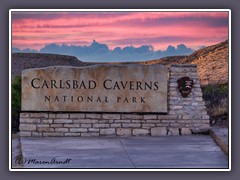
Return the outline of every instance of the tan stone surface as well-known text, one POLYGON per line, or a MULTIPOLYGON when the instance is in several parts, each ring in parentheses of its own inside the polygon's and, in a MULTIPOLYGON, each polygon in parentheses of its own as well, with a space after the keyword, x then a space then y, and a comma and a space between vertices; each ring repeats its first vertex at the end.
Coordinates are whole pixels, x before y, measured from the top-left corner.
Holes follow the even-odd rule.
POLYGON ((165 66, 161 65, 151 65, 147 66, 141 65, 133 65, 99 65, 84 67, 59 67, 61 66, 36 69, 30 69, 22 71, 22 111, 77 111, 100 112, 167 112, 167 71, 165 66), (74 90, 74 82, 78 82, 74 90))

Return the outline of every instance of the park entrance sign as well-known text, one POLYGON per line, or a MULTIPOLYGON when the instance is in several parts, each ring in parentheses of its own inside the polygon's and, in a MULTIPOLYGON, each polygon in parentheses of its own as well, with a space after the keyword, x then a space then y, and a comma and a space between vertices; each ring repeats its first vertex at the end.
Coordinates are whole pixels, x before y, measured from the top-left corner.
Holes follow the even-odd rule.
POLYGON ((34 69, 29 69, 22 71, 22 111, 20 115, 20 136, 25 137, 74 136, 72 137, 115 136, 133 136, 148 135, 155 136, 178 135, 188 135, 194 133, 207 132, 209 128, 209 120, 202 94, 201 86, 197 74, 197 66, 192 64, 183 64, 171 65, 167 70, 166 66, 157 64, 151 65, 127 64, 120 65, 116 64, 98 64, 98 65, 82 67, 58 66, 34 69))
POLYGON ((165 66, 161 65, 135 65, 98 65, 83 67, 58 66, 45 68, 24 70, 22 74, 22 111, 43 111, 78 112, 132 112, 167 113, 167 70, 165 66))

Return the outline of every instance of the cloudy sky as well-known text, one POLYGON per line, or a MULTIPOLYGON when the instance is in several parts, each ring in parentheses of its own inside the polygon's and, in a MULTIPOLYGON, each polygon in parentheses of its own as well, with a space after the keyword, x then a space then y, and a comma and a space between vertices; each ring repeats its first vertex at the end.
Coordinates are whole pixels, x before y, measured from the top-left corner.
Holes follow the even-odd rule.
POLYGON ((13 51, 59 53, 63 53, 77 56, 86 61, 110 61, 119 60, 128 61, 125 59, 134 60, 142 60, 154 58, 159 58, 168 55, 190 54, 194 50, 198 49, 203 46, 212 45, 228 39, 228 12, 12 12, 12 43, 13 51))

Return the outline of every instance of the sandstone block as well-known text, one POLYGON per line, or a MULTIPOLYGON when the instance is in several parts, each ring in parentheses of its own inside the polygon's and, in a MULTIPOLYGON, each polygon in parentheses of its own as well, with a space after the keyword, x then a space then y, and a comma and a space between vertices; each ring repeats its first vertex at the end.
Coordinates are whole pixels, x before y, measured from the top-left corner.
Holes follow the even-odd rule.
POLYGON ((37 118, 48 118, 48 114, 46 113, 30 113, 30 117, 37 118))
POLYGON ((55 128, 55 132, 68 132, 68 128, 55 128))
POLYGON ((143 115, 143 119, 148 120, 150 120, 157 119, 157 115, 143 115))
POLYGON ((166 136, 167 135, 167 131, 166 127, 154 127, 156 128, 151 128, 150 132, 151 130, 151 136, 166 136))
POLYGON ((168 131, 167 135, 172 136, 179 135, 179 129, 177 128, 169 128, 168 131))
POLYGON ((69 118, 69 114, 64 114, 66 113, 62 114, 55 114, 55 118, 64 119, 68 119, 69 118))
POLYGON ((88 128, 92 127, 92 124, 81 124, 80 126, 84 128, 88 128))
POLYGON ((181 130, 181 134, 184 135, 191 135, 192 133, 190 129, 188 128, 182 128, 181 130))
POLYGON ((70 132, 87 132, 87 128, 70 128, 70 130, 69 128, 70 132))
POLYGON ((117 128, 117 135, 122 136, 131 136, 131 129, 129 128, 117 128))
POLYGON ((81 137, 95 137, 99 136, 99 133, 95 132, 90 132, 88 133, 81 133, 81 137))
POLYGON ((54 132, 50 133, 46 132, 43 132, 43 136, 46 137, 59 137, 65 135, 62 133, 54 132))
POLYGON ((110 126, 109 124, 93 124, 93 128, 106 128, 110 126))
POLYGON ((63 124, 51 124, 50 127, 59 128, 59 127, 63 127, 63 124))
POLYGON ((111 119, 115 120, 116 119, 120 119, 120 114, 103 114, 102 117, 102 119, 111 119))
POLYGON ((73 121, 69 119, 54 119, 54 123, 62 123, 66 124, 69 123, 73 123, 73 121))
POLYGON ((115 124, 110 124, 110 126, 114 128, 117 127, 121 127, 121 123, 113 123, 115 124))
POLYGON ((30 113, 20 113, 20 117, 24 117, 23 118, 31 116, 28 114, 30 113))
POLYGON ((133 129, 132 133, 134 136, 143 135, 148 135, 149 134, 149 130, 145 129, 133 129))
POLYGON ((100 135, 115 135, 115 128, 110 128, 108 129, 100 129, 100 135))
POLYGON ((75 114, 70 114, 70 119, 73 119, 71 118, 76 119, 84 119, 86 117, 85 113, 73 113, 75 114))
POLYGON ((65 136, 69 136, 73 137, 76 136, 80 136, 80 133, 64 133, 65 136))
POLYGON ((36 131, 36 124, 20 124, 19 128, 21 132, 22 131, 36 131))
POLYGON ((101 119, 101 114, 86 114, 86 118, 91 119, 101 119))
POLYGON ((98 123, 98 120, 92 119, 76 119, 78 120, 73 120, 74 123, 82 123, 80 124, 84 123, 82 124, 93 123, 98 123))
POLYGON ((122 127, 134 127, 132 128, 136 127, 140 127, 141 125, 142 124, 130 123, 124 123, 123 122, 122 127))
POLYGON ((88 131, 91 132, 99 132, 99 128, 88 128, 88 131))
POLYGON ((76 128, 80 127, 80 124, 64 124, 64 127, 69 128, 76 128))
POLYGON ((143 116, 142 115, 130 114, 122 114, 122 119, 137 119, 138 120, 143 119, 143 116))
POLYGON ((53 122, 53 120, 51 119, 43 119, 42 122, 44 124, 52 124, 53 122))
POLYGON ((32 118, 26 118, 20 117, 20 123, 27 123, 32 124, 36 124, 40 123, 40 119, 32 118))
POLYGON ((37 131, 42 132, 54 132, 54 128, 46 127, 39 127, 38 126, 37 131))

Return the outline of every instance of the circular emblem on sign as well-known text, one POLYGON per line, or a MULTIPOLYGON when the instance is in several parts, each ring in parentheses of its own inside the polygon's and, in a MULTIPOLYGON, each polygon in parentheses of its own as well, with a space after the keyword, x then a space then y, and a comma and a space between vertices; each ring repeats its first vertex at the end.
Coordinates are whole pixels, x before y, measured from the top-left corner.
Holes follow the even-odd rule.
POLYGON ((193 86, 193 80, 192 80, 188 77, 182 77, 178 79, 177 84, 178 82, 178 87, 179 91, 183 97, 187 97, 190 93, 193 86))

